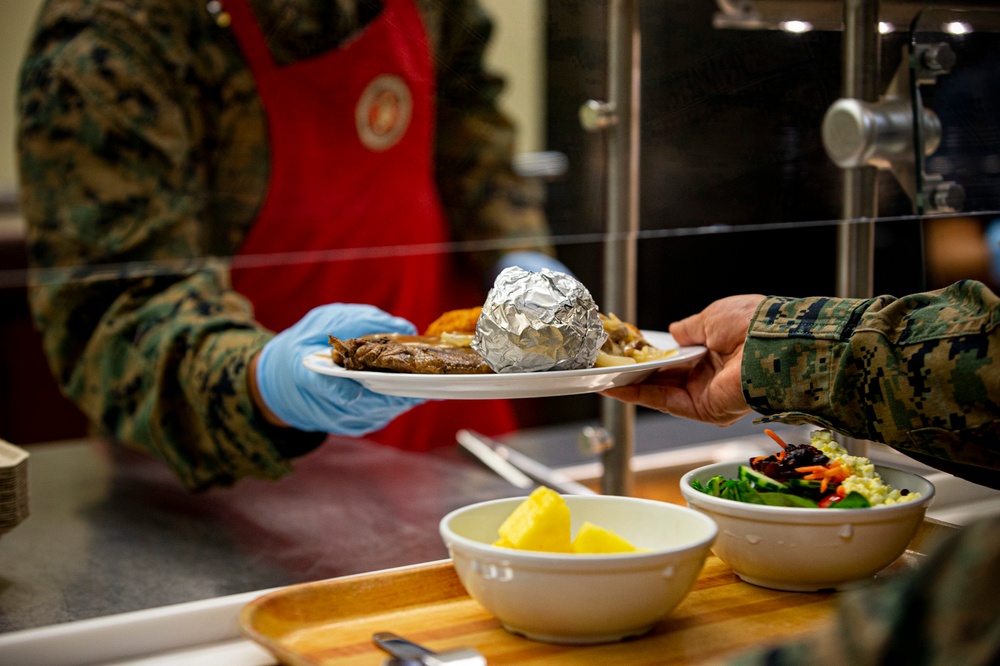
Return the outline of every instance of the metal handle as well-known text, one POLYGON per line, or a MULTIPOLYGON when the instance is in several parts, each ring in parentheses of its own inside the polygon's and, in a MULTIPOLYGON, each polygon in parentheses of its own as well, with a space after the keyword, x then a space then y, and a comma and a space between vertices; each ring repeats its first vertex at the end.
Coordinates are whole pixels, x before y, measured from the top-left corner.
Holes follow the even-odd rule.
MULTIPOLYGON (((822 132, 824 145, 830 158, 841 168, 852 168, 866 166, 890 168, 892 162, 900 158, 911 160, 914 148, 913 115, 911 103, 904 99, 888 99, 878 103, 870 103, 855 99, 839 99, 829 108, 824 118, 822 132)), ((926 155, 932 154, 940 144, 941 134, 941 123, 936 113, 929 109, 922 108, 921 134, 924 138, 924 151, 926 155)))
POLYGON ((470 648, 464 648, 443 652, 435 652, 391 632, 378 632, 371 636, 376 645, 394 658, 388 662, 396 666, 485 666, 487 662, 482 654, 477 650, 470 648))
POLYGON ((456 439, 461 446, 495 472, 514 486, 525 489, 532 488, 536 485, 534 481, 510 463, 507 459, 500 455, 492 448, 478 435, 468 430, 463 429, 456 432, 456 439))
POLYGON ((565 474, 549 467, 528 456, 474 431, 461 430, 459 442, 470 442, 475 441, 480 445, 467 449, 479 458, 479 453, 484 448, 507 463, 537 482, 563 494, 592 495, 596 493, 586 486, 575 481, 565 474))
POLYGON ((378 632, 371 636, 376 645, 394 658, 399 666, 412 664, 417 665, 425 664, 424 658, 434 654, 432 651, 397 635, 391 632, 378 632))

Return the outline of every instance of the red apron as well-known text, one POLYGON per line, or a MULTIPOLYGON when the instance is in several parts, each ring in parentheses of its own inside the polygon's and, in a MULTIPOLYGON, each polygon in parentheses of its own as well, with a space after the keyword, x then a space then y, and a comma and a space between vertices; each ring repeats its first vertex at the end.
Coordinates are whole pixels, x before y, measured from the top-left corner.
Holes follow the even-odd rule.
MULTIPOLYGON (((446 310, 479 304, 482 294, 470 295, 464 285, 474 281, 454 275, 451 255, 439 245, 450 240, 433 179, 434 71, 424 27, 412 0, 385 0, 383 11, 353 40, 322 55, 280 67, 274 62, 247 0, 229 0, 224 4, 232 19, 232 29, 255 79, 268 121, 272 170, 264 204, 238 255, 291 258, 276 265, 233 269, 233 287, 253 302, 257 320, 272 330, 287 329, 314 306, 331 302, 370 303, 413 322, 420 331, 446 310)), ((369 438, 401 448, 419 450, 454 444, 456 430, 467 427, 497 436, 516 427, 512 408, 504 401, 425 402, 369 438)))

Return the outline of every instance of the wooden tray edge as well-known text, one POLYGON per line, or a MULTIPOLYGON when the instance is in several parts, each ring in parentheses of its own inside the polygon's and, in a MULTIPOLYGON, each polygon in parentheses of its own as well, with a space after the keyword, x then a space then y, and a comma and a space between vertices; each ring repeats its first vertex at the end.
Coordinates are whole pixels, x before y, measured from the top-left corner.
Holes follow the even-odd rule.
POLYGON ((328 623, 338 618, 363 618, 366 614, 383 613, 389 610, 399 610, 452 600, 469 598, 457 575, 450 559, 440 560, 292 585, 274 590, 248 603, 240 610, 238 621, 241 634, 272 652, 282 663, 291 666, 313 666, 314 662, 285 647, 283 641, 290 633, 307 630, 315 624, 328 623), (342 607, 331 609, 314 618, 296 618, 294 622, 278 619, 284 605, 294 605, 296 600, 305 596, 344 601, 342 607))

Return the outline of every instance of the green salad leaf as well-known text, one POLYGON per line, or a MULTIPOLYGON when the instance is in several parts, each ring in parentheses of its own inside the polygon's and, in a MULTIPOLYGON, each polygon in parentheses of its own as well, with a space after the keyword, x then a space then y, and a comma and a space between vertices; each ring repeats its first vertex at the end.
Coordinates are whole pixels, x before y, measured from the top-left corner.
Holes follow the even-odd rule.
MULTIPOLYGON (((756 489, 752 482, 745 479, 729 479, 721 475, 715 475, 703 484, 697 479, 692 480, 691 485, 694 489, 714 496, 739 502, 764 505, 809 508, 818 508, 819 504, 815 500, 796 493, 807 492, 812 489, 803 485, 789 484, 787 490, 776 491, 772 490, 764 491, 756 489)), ((851 492, 841 500, 828 504, 828 508, 837 508, 846 509, 871 507, 870 503, 861 493, 851 492)))
POLYGON ((780 506, 810 508, 818 508, 818 504, 813 500, 786 492, 766 492, 757 494, 763 499, 763 503, 772 506, 780 506))
POLYGON ((762 504, 767 503, 761 498, 761 494, 756 491, 751 484, 743 480, 735 479, 725 479, 721 485, 721 491, 719 496, 723 498, 747 503, 762 504))

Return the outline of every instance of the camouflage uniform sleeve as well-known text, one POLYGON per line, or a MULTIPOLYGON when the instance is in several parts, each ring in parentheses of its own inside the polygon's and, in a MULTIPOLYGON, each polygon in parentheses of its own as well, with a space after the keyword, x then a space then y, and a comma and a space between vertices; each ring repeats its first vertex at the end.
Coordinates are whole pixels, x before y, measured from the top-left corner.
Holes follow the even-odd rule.
POLYGON ((965 280, 938 291, 898 298, 885 296, 864 300, 829 298, 769 298, 761 303, 749 328, 742 365, 743 393, 751 408, 766 416, 762 421, 816 424, 853 437, 881 442, 947 470, 951 462, 973 474, 981 473, 996 485, 1000 461, 1000 301, 984 284, 965 280))
POLYGON ((169 26, 144 23, 172 13, 138 12, 126 2, 52 2, 43 12, 24 64, 19 99, 19 148, 22 206, 28 225, 28 244, 33 276, 28 296, 52 371, 64 390, 102 434, 163 458, 188 488, 199 489, 249 476, 275 478, 290 471, 288 458, 316 447, 317 437, 271 427, 256 413, 247 389, 247 361, 273 335, 255 324, 249 304, 229 287, 227 268, 204 247, 207 231, 203 155, 191 146, 190 131, 203 119, 183 106, 189 95, 168 58, 184 52, 186 44, 163 45, 169 26))
POLYGON ((492 21, 474 0, 449 0, 440 11, 425 11, 424 15, 436 60, 437 82, 436 176, 444 210, 456 240, 474 243, 481 242, 502 248, 473 253, 469 257, 480 274, 488 277, 500 255, 505 251, 532 250, 553 255, 548 224, 544 214, 544 187, 538 181, 517 176, 512 167, 515 131, 510 119, 499 111, 496 103, 504 81, 484 69, 483 57, 493 29, 492 21))
POLYGON ((843 594, 834 617, 829 624, 817 632, 794 642, 759 649, 736 656, 728 661, 729 666, 779 666, 805 664, 824 666, 851 664, 858 666, 906 664, 911 666, 956 664, 983 666, 1000 663, 1000 595, 995 594, 1000 584, 1000 515, 971 523, 927 556, 918 567, 907 572, 843 594))

